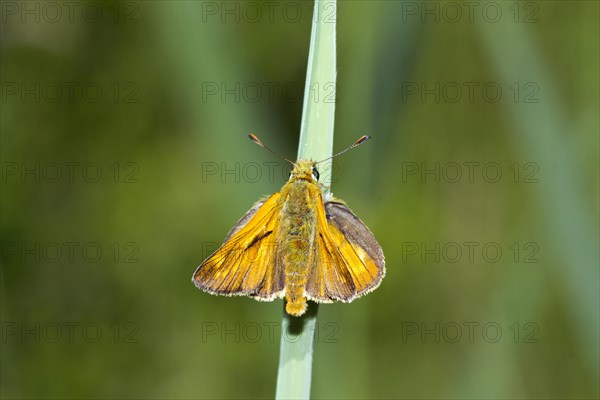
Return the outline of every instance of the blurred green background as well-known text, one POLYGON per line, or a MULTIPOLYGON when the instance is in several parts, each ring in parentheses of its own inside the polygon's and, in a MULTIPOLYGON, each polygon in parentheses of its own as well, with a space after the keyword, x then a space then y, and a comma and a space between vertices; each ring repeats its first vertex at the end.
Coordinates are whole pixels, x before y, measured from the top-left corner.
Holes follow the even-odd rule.
MULTIPOLYGON (((296 157, 312 14, 312 2, 201 2, 197 1, 75 2, 2 1, 1 49, 2 267, 1 395, 8 399, 104 398, 115 399, 270 398, 275 394, 282 302, 260 303, 249 299, 210 296, 195 289, 190 280, 193 271, 258 197, 280 190, 289 167, 243 137, 251 131, 284 156, 296 157)), ((377 291, 351 304, 323 305, 319 311, 312 393, 317 398, 599 398, 598 168, 599 164, 599 5, 593 1, 457 2, 341 1, 338 5, 338 75, 335 150, 344 148, 364 133, 375 139, 334 161, 333 189, 372 230, 386 252, 387 276, 377 291)), ((325 83, 314 89, 328 102, 333 91, 325 83)))

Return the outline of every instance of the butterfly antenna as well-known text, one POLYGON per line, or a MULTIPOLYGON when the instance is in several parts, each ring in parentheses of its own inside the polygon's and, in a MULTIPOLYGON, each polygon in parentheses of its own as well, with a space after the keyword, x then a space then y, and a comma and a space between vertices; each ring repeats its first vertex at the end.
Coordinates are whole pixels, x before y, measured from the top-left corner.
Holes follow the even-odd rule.
POLYGON ((280 158, 288 162, 293 165, 295 164, 291 161, 275 152, 268 147, 255 135, 251 133, 247 135, 253 142, 269 151, 270 152, 280 158))
POLYGON ((344 150, 335 154, 332 156, 318 162, 319 163, 336 157, 356 147, 370 139, 371 139, 371 136, 365 135, 363 135, 355 142, 350 146, 344 150))

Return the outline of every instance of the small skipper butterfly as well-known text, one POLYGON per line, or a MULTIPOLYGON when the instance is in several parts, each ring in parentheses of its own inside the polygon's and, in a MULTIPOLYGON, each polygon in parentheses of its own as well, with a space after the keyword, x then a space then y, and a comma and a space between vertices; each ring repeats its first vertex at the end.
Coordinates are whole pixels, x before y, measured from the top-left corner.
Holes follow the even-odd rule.
MULTIPOLYGON (((294 165, 289 178, 280 191, 256 203, 238 222, 229 233, 222 245, 199 266, 193 274, 192 281, 197 287, 209 293, 228 296, 245 295, 260 301, 271 301, 277 298, 285 298, 287 313, 293 316, 302 316, 307 308, 307 299, 318 303, 349 302, 377 288, 385 274, 385 261, 382 249, 371 232, 363 223, 344 203, 328 194, 324 195, 319 182, 318 162, 307 160, 299 160, 295 163, 279 156, 294 165)), ((333 157, 337 156, 367 141, 370 136, 362 136, 351 146, 333 157)), ((275 154, 254 135, 248 134, 251 140, 275 154)))

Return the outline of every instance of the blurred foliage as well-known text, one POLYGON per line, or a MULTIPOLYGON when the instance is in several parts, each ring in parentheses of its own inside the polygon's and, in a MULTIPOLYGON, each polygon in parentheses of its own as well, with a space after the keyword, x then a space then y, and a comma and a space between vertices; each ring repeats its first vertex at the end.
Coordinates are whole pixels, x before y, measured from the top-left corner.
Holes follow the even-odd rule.
MULTIPOLYGON (((193 271, 255 200, 281 188, 287 166, 243 137, 252 131, 286 157, 296 154, 311 21, 312 2, 223 2, 163 1, 75 3, 72 20, 64 2, 60 18, 41 2, 4 2, 2 6, 1 68, 2 246, 2 312, 1 393, 3 398, 268 398, 274 396, 282 304, 206 295, 189 282, 193 271), (225 176, 205 174, 213 166, 235 170, 225 176), (98 165, 102 174, 97 183, 86 182, 98 165), (98 263, 84 250, 103 250, 98 263), (262 174, 257 180, 248 166, 258 165, 262 174), (52 183, 54 162, 63 176, 52 183), (274 179, 267 175, 269 162, 276 163, 274 179), (76 243, 71 259, 66 243, 76 243), (21 173, 38 165, 41 172, 21 173), (65 162, 75 169, 71 180, 65 162), (93 102, 95 87, 103 91, 93 102), (262 11, 259 19, 250 7, 262 11)), ((375 139, 335 161, 333 193, 345 200, 375 233, 386 253, 388 274, 380 288, 357 303, 320 306, 313 381, 314 398, 598 398, 598 291, 599 7, 597 2, 491 2, 502 14, 497 24, 492 9, 482 18, 483 2, 470 22, 464 5, 460 19, 444 2, 340 1, 338 12, 338 81, 335 149, 344 148, 365 132, 375 139), (494 243, 504 251, 498 262, 488 262, 481 252, 485 243, 494 243), (496 183, 486 180, 481 166, 497 162, 502 174, 496 183), (485 98, 481 88, 491 83, 503 91, 497 102, 485 98), (434 172, 421 177, 422 167, 431 168, 440 163, 439 183, 434 172), (470 183, 466 163, 480 163, 470 183), (465 242, 479 242, 471 262, 465 242), (453 183, 455 163, 461 166, 462 177, 453 183), (461 98, 454 100, 453 83, 463 89, 461 98), (454 263, 453 243, 464 251, 454 263), (476 83, 472 102, 465 84, 476 83), (533 172, 537 182, 525 182, 526 174, 533 172), (533 249, 535 263, 523 262, 533 249), (494 327, 503 329, 496 342, 494 327), (457 325, 463 335, 454 340, 457 325)))

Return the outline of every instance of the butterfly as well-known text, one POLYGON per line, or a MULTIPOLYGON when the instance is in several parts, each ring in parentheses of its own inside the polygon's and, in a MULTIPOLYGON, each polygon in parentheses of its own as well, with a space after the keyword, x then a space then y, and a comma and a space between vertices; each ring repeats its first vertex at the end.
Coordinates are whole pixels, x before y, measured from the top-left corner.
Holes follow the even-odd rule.
MULTIPOLYGON (((285 311, 292 316, 301 316, 306 312, 308 300, 320 303, 349 302, 376 289, 385 275, 385 259, 382 249, 369 229, 344 203, 323 190, 319 182, 318 162, 301 159, 294 163, 286 159, 293 167, 289 178, 280 191, 257 202, 238 222, 229 233, 221 246, 197 267, 191 280, 199 289, 212 294, 229 296, 245 295, 260 301, 271 301, 277 298, 286 298, 285 311)), ((335 157, 366 141, 370 136, 363 136, 335 157)), ((254 135, 248 134, 251 140, 275 154, 254 135)))

